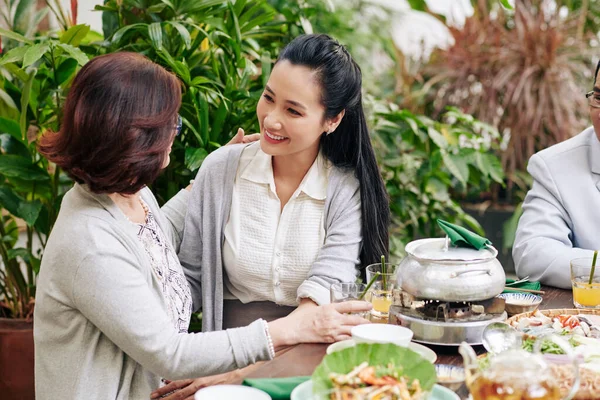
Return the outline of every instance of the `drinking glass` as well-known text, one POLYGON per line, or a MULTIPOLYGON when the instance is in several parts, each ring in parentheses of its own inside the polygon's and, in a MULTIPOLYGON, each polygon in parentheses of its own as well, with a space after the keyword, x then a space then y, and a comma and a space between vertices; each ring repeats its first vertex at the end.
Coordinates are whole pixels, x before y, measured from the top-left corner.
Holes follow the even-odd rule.
POLYGON ((586 258, 578 258, 571 261, 571 278, 573 293, 573 303, 576 308, 585 308, 600 309, 600 265, 597 265, 590 284, 590 277, 592 270, 592 257, 586 258))
POLYGON ((386 264, 386 274, 382 273, 381 262, 367 266, 366 271, 367 285, 374 279, 373 283, 369 289, 369 295, 367 300, 371 302, 373 306, 371 313, 374 317, 381 319, 387 319, 389 314, 389 309, 393 302, 394 297, 398 297, 399 293, 401 289, 396 275, 398 265, 390 264, 386 264))
MULTIPOLYGON (((331 303, 339 303, 349 301, 357 301, 355 300, 367 301, 366 296, 365 298, 361 298, 366 289, 366 285, 362 283, 335 283, 330 286, 330 299, 331 303)), ((352 315, 357 315, 364 318, 368 317, 369 312, 357 312, 352 315)))

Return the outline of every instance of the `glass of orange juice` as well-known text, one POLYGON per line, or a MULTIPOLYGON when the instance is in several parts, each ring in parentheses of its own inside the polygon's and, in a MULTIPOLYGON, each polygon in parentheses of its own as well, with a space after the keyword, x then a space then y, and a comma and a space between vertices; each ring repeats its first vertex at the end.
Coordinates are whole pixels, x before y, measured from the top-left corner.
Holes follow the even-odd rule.
POLYGON ((396 264, 386 263, 385 272, 383 272, 381 262, 367 266, 366 271, 366 282, 369 283, 374 279, 374 283, 370 286, 367 300, 371 302, 373 306, 371 314, 378 318, 388 318, 389 309, 393 302, 395 292, 400 290, 396 274, 398 265, 396 264))
POLYGON ((575 308, 587 308, 600 309, 600 265, 596 266, 593 276, 591 276, 592 272, 592 257, 587 258, 578 258, 571 261, 571 277, 573 293, 573 300, 575 308))

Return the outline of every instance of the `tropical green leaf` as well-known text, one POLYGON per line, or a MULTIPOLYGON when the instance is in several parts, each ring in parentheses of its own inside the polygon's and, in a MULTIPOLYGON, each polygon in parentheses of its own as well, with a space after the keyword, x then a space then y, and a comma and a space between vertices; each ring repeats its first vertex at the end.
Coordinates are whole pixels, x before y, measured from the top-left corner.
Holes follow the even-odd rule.
POLYGON ((500 0, 500 2, 504 8, 512 10, 513 8, 514 7, 510 4, 509 0, 500 0))
MULTIPOLYGON (((12 98, 5 90, 1 89, 0 90, 0 100, 4 102, 9 108, 14 110, 18 110, 18 108, 16 104, 12 98)), ((10 114, 9 110, 6 110, 6 115, 10 115, 10 114)))
POLYGON ((162 27, 160 23, 156 22, 151 24, 148 27, 148 33, 153 45, 158 51, 163 50, 163 36, 162 27))
POLYGON ((33 69, 30 73, 28 78, 23 87, 21 99, 20 110, 21 114, 20 116, 20 120, 21 140, 24 141, 27 136, 27 131, 29 124, 28 116, 29 100, 31 95, 31 91, 37 70, 33 69))
POLYGON ((147 30, 147 24, 141 23, 134 23, 136 24, 127 25, 122 28, 121 28, 115 32, 112 39, 112 43, 114 44, 118 44, 127 32, 134 30, 147 30))
POLYGON ((16 155, 27 158, 31 158, 28 148, 18 139, 7 133, 0 133, 0 146, 4 154, 11 154, 16 155))
POLYGON ((267 84, 269 77, 271 73, 272 64, 271 55, 268 51, 264 51, 261 56, 261 75, 263 88, 267 84))
POLYGON ((167 4, 161 3, 157 3, 159 4, 155 4, 147 8, 147 12, 150 13, 159 13, 163 11, 167 6, 167 4))
POLYGON ((189 49, 191 48, 191 37, 189 32, 186 27, 182 24, 178 22, 174 21, 168 21, 168 24, 172 25, 179 33, 179 34, 184 42, 186 48, 189 49))
POLYGON ((46 181, 50 179, 48 173, 44 170, 37 166, 32 164, 31 160, 26 158, 14 155, 0 155, 0 173, 8 177, 13 177, 25 180, 34 181, 46 181))
POLYGON ((440 148, 442 149, 446 149, 448 147, 448 143, 445 137, 439 132, 433 128, 427 128, 427 132, 432 141, 440 148))
POLYGON ((34 45, 29 47, 25 54, 23 58, 23 68, 31 65, 40 59, 44 54, 50 50, 50 45, 46 41, 42 43, 38 43, 34 45))
POLYGON ((22 82, 26 82, 29 78, 29 75, 23 70, 13 63, 6 63, 5 65, 4 63, 4 68, 10 72, 10 73, 19 78, 22 82))
POLYGON ((14 193, 8 186, 2 185, 0 188, 0 205, 10 213, 16 216, 18 212, 19 205, 22 199, 14 193))
POLYGON ((461 182, 465 187, 468 180, 469 173, 468 164, 459 156, 443 152, 442 157, 445 165, 453 176, 461 182))
POLYGON ((12 39, 21 42, 29 44, 33 44, 33 42, 22 35, 19 34, 2 28, 0 28, 0 36, 12 39))
POLYGON ((77 61, 79 65, 83 66, 84 65, 89 61, 89 57, 80 49, 69 44, 64 43, 60 43, 57 45, 61 48, 73 58, 77 61))
POLYGON ((198 148, 186 147, 185 152, 185 164, 188 169, 192 171, 196 171, 201 165, 203 161, 208 154, 205 148, 198 148))
POLYGON ((77 60, 73 58, 68 58, 60 64, 56 71, 56 80, 57 80, 56 84, 61 85, 66 81, 73 76, 77 68, 78 64, 77 60))
POLYGON ((0 116, 0 133, 7 133, 20 141, 22 140, 21 131, 20 125, 14 120, 1 117, 0 116))
POLYGON ((90 31, 90 26, 83 24, 79 24, 81 25, 76 25, 70 28, 61 35, 60 40, 61 43, 69 44, 73 46, 78 46, 81 42, 87 35, 90 31))
POLYGON ((199 114, 198 114, 200 126, 200 134, 204 142, 207 142, 209 139, 209 112, 208 103, 206 97, 201 91, 198 95, 198 103, 199 107, 198 110, 199 114))
POLYGON ((15 258, 20 257, 24 259, 28 258, 31 254, 27 249, 23 248, 12 248, 14 249, 9 249, 8 248, 7 253, 9 260, 15 258))
POLYGON ((38 200, 30 202, 23 201, 19 203, 18 212, 17 216, 25 221, 28 226, 33 226, 35 223, 42 207, 42 203, 38 200))
POLYGON ((314 392, 324 392, 333 388, 329 375, 333 373, 346 374, 365 361, 372 367, 386 367, 391 363, 399 375, 408 377, 409 382, 415 379, 419 381, 421 388, 425 391, 430 391, 436 381, 436 372, 433 365, 419 354, 405 347, 401 347, 394 344, 375 344, 360 343, 354 346, 326 355, 314 372, 311 378, 314 392))
POLYGON ((10 50, 4 54, 4 55, 0 60, 0 65, 3 65, 7 63, 20 62, 24 59, 23 58, 30 47, 28 46, 20 46, 22 47, 17 47, 10 50))
POLYGON ((22 25, 27 22, 26 19, 28 17, 31 7, 36 5, 37 1, 35 0, 20 0, 17 5, 14 16, 13 21, 13 26, 20 28, 25 28, 27 27, 22 25))

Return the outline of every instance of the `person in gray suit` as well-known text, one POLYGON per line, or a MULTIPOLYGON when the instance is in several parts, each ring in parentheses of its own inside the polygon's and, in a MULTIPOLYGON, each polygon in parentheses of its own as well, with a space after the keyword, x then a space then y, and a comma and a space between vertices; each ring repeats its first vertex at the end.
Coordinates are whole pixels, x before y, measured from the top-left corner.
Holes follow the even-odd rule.
POLYGON ((529 276, 531 280, 538 280, 544 284, 561 288, 570 288, 570 261, 576 258, 592 256, 595 249, 600 249, 600 93, 599 62, 596 68, 593 90, 585 94, 588 100, 590 117, 593 125, 574 137, 534 154, 530 159, 527 170, 533 178, 533 186, 527 195, 523 204, 523 213, 520 219, 512 252, 518 277, 529 276))

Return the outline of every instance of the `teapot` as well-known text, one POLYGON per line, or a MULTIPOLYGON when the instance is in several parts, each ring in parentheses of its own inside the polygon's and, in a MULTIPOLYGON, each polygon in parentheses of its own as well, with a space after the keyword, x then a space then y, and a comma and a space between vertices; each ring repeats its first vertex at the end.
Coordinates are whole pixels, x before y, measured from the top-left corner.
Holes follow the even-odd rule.
POLYGON ((539 337, 535 342, 533 353, 520 349, 509 349, 495 355, 491 355, 489 367, 481 370, 475 352, 471 346, 464 342, 459 347, 459 352, 463 358, 465 373, 465 382, 474 400, 496 399, 527 400, 561 400, 559 384, 553 374, 552 370, 540 351, 543 342, 550 340, 557 344, 566 354, 572 364, 574 381, 569 394, 562 400, 569 400, 574 397, 579 387, 579 371, 578 362, 570 345, 563 339, 555 335, 539 337))

